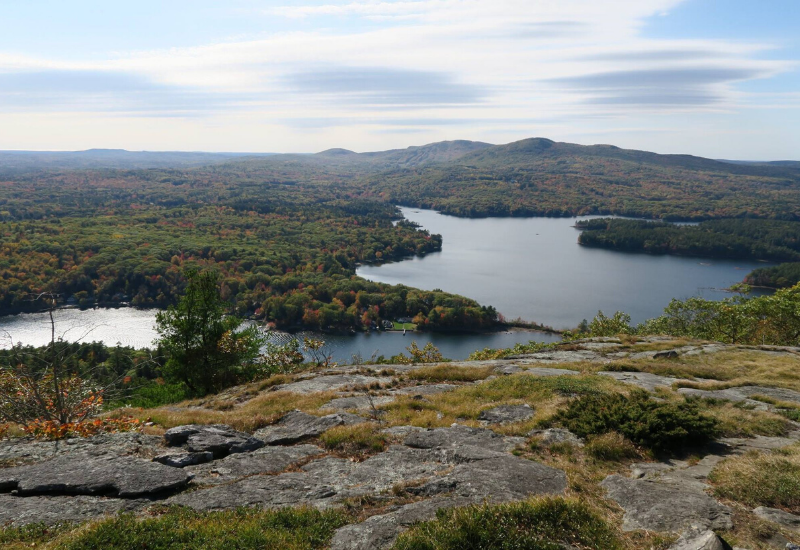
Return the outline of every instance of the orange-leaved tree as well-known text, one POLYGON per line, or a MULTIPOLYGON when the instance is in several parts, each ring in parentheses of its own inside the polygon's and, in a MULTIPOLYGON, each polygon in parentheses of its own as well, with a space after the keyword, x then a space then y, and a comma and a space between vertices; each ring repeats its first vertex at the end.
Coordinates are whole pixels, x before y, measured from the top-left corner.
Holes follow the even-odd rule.
POLYGON ((20 424, 28 433, 54 439, 72 435, 88 435, 102 431, 116 431, 132 427, 136 422, 120 422, 116 420, 89 420, 100 412, 103 402, 104 389, 67 368, 71 348, 60 339, 56 339, 54 313, 56 298, 52 295, 42 295, 47 300, 51 335, 50 343, 42 349, 13 345, 10 351, 0 363, 0 424, 20 424))

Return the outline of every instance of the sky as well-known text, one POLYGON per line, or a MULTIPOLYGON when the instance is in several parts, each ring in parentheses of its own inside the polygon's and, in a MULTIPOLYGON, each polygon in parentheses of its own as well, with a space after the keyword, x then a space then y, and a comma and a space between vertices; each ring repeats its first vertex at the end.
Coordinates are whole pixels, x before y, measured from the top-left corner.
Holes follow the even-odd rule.
POLYGON ((533 136, 584 144, 607 143, 629 148, 743 160, 800 159, 800 0, 303 0, 169 0, 70 0, 0 0, 0 150, 81 150, 95 147, 139 150, 271 152, 313 152, 336 147, 368 152, 460 138, 501 144, 533 136))

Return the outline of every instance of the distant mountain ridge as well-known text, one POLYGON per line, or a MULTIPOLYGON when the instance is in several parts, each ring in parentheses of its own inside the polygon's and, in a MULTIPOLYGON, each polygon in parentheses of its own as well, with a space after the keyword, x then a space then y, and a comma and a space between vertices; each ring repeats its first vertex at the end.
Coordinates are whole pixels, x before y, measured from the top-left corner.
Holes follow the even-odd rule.
POLYGON ((385 151, 359 153, 345 149, 334 148, 310 155, 287 154, 258 159, 247 159, 247 162, 265 163, 269 165, 290 163, 300 165, 373 172, 378 171, 429 167, 444 169, 449 166, 457 170, 474 168, 504 171, 513 168, 540 170, 553 167, 559 160, 568 165, 596 161, 600 163, 610 161, 652 167, 742 175, 774 177, 796 179, 800 178, 800 161, 751 162, 722 161, 685 154, 664 154, 621 148, 611 145, 582 145, 555 141, 545 138, 537 137, 499 145, 464 140, 437 142, 425 145, 385 151))
POLYGON ((120 149, 94 149, 70 152, 0 151, 0 173, 17 173, 41 170, 189 168, 230 163, 254 166, 293 166, 359 173, 409 169, 436 165, 443 168, 449 166, 456 169, 475 168, 504 171, 513 168, 542 170, 576 163, 613 161, 645 166, 742 175, 800 179, 800 161, 743 161, 717 160, 683 154, 661 154, 638 150, 624 149, 611 145, 578 145, 537 137, 500 145, 464 140, 445 141, 393 150, 360 153, 340 148, 329 149, 315 154, 279 154, 129 151, 120 149))
POLYGON ((366 163, 378 167, 394 167, 398 168, 419 166, 425 164, 438 163, 458 160, 466 155, 494 147, 492 144, 465 140, 457 140, 432 143, 421 146, 412 146, 408 148, 374 152, 357 153, 346 149, 331 149, 312 155, 318 159, 328 159, 339 162, 358 163, 366 163))
POLYGON ((247 156, 266 156, 262 154, 240 153, 174 152, 130 151, 122 149, 91 149, 80 151, 0 151, 0 173, 18 173, 48 170, 97 169, 141 169, 195 167, 222 163, 247 156))
POLYGON ((547 159, 562 158, 607 159, 661 167, 760 176, 766 175, 778 177, 783 176, 800 176, 800 162, 785 161, 758 163, 721 161, 685 154, 661 154, 638 150, 624 149, 611 145, 581 145, 554 141, 544 138, 530 138, 504 145, 498 145, 466 155, 459 159, 458 164, 489 168, 525 167, 536 161, 547 159))

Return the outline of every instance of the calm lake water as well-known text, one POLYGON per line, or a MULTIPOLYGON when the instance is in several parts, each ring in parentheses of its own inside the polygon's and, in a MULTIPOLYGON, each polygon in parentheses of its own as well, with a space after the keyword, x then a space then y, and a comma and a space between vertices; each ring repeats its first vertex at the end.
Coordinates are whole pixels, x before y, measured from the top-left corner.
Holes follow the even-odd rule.
POLYGON ((468 219, 442 215, 434 211, 402 208, 406 218, 443 237, 443 251, 422 257, 378 266, 372 265, 360 267, 357 274, 370 280, 431 290, 436 288, 470 297, 486 305, 492 305, 508 318, 522 318, 558 328, 574 327, 583 319, 591 319, 600 309, 608 314, 621 310, 630 314, 634 322, 640 322, 659 315, 672 298, 686 299, 695 295, 717 300, 729 296, 723 289, 742 280, 752 269, 770 264, 755 262, 718 260, 626 253, 582 247, 577 244, 579 231, 573 227, 577 218, 498 218, 468 219))
MULTIPOLYGON (((432 290, 436 288, 474 298, 483 304, 494 306, 508 318, 521 317, 558 328, 574 327, 584 318, 591 319, 599 309, 610 314, 617 310, 627 311, 636 323, 658 315, 674 296, 682 299, 697 295, 713 299, 729 296, 723 289, 741 280, 753 268, 766 265, 762 263, 630 254, 582 247, 577 244, 578 230, 573 228, 575 218, 502 218, 468 219, 445 216, 432 211, 403 208, 404 215, 432 232, 444 235, 443 251, 395 263, 359 268, 358 274, 371 280, 432 290)), ((324 336, 337 362, 349 361, 355 353, 367 359, 374 354, 388 357, 402 352, 415 339, 420 347, 431 341, 448 358, 463 359, 476 349, 510 347, 517 343, 556 341, 556 336, 535 332, 513 331, 476 335, 378 333, 324 336)), ((100 341, 112 346, 118 344, 140 348, 150 346, 157 336, 154 326, 155 311, 120 308, 82 311, 71 309, 57 311, 56 334, 70 341, 100 341)), ((29 345, 44 345, 50 340, 50 328, 45 314, 25 314, 0 318, 0 347, 7 347, 11 342, 29 345)), ((276 341, 288 340, 288 334, 274 334, 276 341)))
MULTIPOLYGON (((389 357, 405 351, 413 340, 421 347, 431 341, 447 357, 453 359, 464 359, 473 351, 487 347, 504 348, 531 341, 550 342, 559 340, 558 336, 541 333, 522 331, 513 331, 473 335, 413 333, 358 333, 354 335, 322 335, 310 333, 300 333, 295 337, 311 336, 324 339, 335 360, 341 362, 351 362, 353 354, 360 354, 362 358, 369 359, 373 354, 389 357)), ((68 309, 56 311, 56 334, 65 340, 89 342, 100 341, 110 346, 120 345, 142 348, 151 346, 157 335, 154 324, 156 310, 138 310, 130 308, 87 310, 68 309)), ((14 316, 0 317, 0 348, 6 348, 12 344, 21 343, 25 345, 46 345, 50 340, 49 317, 45 314, 22 314, 14 316)), ((272 340, 277 343, 284 343, 293 336, 284 333, 273 333, 272 340)))

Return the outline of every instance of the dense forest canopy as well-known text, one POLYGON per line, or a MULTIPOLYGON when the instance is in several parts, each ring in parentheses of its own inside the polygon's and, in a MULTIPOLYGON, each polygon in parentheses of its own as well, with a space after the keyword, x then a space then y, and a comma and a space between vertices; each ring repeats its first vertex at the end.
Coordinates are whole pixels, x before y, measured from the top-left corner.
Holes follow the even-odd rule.
MULTIPOLYGON (((470 217, 489 216, 565 216, 607 214, 673 220, 696 220, 737 217, 796 219, 800 216, 800 169, 792 165, 740 165, 681 155, 661 155, 606 146, 583 146, 554 142, 543 139, 531 139, 502 146, 481 149, 453 161, 365 175, 357 184, 366 192, 375 192, 380 198, 400 205, 433 208, 447 214, 470 217)), ((274 159, 262 159, 267 164, 274 159)))
POLYGON ((283 327, 300 326, 318 328, 371 326, 382 320, 413 316, 421 327, 432 329, 490 328, 497 321, 496 311, 468 299, 440 292, 427 292, 372 283, 354 276, 358 262, 395 260, 411 255, 441 250, 441 239, 406 222, 395 223, 400 215, 393 205, 344 196, 329 185, 303 183, 285 173, 252 177, 244 172, 211 168, 200 171, 75 171, 22 178, 0 184, 0 274, 4 291, 0 296, 0 311, 7 313, 37 309, 30 296, 49 289, 82 306, 124 303, 161 307, 174 303, 184 284, 182 273, 186 267, 213 268, 223 275, 223 293, 238 313, 265 317, 283 327))
POLYGON ((776 266, 765 267, 754 270, 745 278, 745 283, 754 286, 772 288, 787 288, 792 287, 800 283, 800 262, 789 262, 787 263, 782 263, 776 266))
POLYGON ((594 219, 578 221, 575 226, 583 230, 578 239, 581 245, 630 252, 665 254, 727 259, 759 260, 785 262, 778 265, 756 269, 744 278, 744 282, 752 286, 775 288, 789 288, 800 282, 800 222, 756 219, 728 219, 704 221, 696 225, 680 225, 640 220, 614 219, 594 219))
POLYGON ((594 219, 577 222, 576 226, 584 231, 579 235, 579 243, 583 245, 632 252, 642 252, 654 254, 669 254, 715 258, 781 261, 800 261, 800 222, 751 219, 732 219, 705 221, 695 225, 679 225, 667 223, 620 219, 594 219))
MULTIPOLYGON (((370 327, 398 317, 410 317, 424 329, 482 329, 497 323, 497 312, 461 296, 372 283, 354 276, 357 263, 395 260, 441 250, 441 238, 402 221, 394 204, 430 207, 461 216, 612 214, 669 219, 716 219, 690 231, 663 226, 626 226, 626 240, 615 247, 782 260, 800 260, 795 225, 775 220, 797 220, 800 213, 800 171, 792 165, 733 164, 686 156, 667 156, 602 146, 587 147, 535 139, 499 146, 459 140, 378 153, 331 150, 314 155, 278 155, 242 158, 213 157, 215 164, 192 168, 200 156, 176 157, 171 167, 129 169, 131 163, 154 159, 101 153, 110 168, 63 168, 49 162, 34 170, 0 163, 0 314, 37 309, 30 296, 50 290, 81 306, 120 304, 163 307, 175 302, 183 287, 182 271, 188 267, 211 268, 222 274, 224 296, 238 314, 254 314, 284 327, 349 328, 370 327), (775 221, 731 220, 746 217, 775 221), (674 240, 695 231, 693 238, 674 240), (656 238, 641 236, 651 230, 656 238)), ((90 155, 80 162, 95 162, 90 155)))

